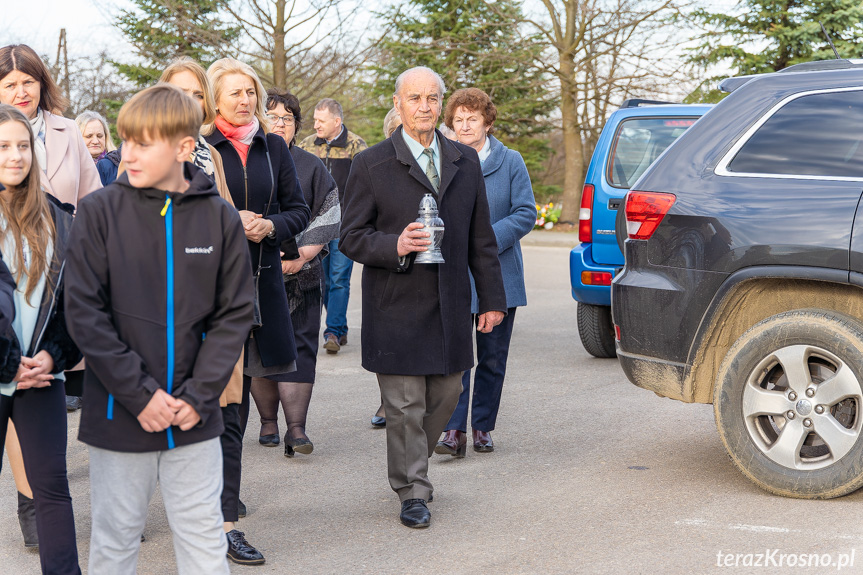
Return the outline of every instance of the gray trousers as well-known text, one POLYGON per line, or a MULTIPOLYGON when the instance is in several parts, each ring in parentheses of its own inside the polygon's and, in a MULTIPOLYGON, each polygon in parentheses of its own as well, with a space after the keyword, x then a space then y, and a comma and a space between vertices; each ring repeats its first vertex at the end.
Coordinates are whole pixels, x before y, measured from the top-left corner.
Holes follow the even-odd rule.
POLYGON ((458 401, 462 388, 462 372, 449 375, 409 376, 377 374, 386 415, 387 457, 389 482, 392 489, 398 494, 401 501, 409 499, 421 499, 428 500, 433 492, 433 487, 428 477, 428 461, 458 401))
POLYGON ((89 570, 90 575, 135 575, 141 535, 146 522, 149 503, 159 483, 169 524, 172 530, 178 573, 182 575, 215 574, 229 575, 230 571, 226 560, 227 541, 224 533, 220 499, 223 479, 221 446, 218 437, 206 441, 165 451, 138 453, 127 453, 89 447, 92 519, 89 570))

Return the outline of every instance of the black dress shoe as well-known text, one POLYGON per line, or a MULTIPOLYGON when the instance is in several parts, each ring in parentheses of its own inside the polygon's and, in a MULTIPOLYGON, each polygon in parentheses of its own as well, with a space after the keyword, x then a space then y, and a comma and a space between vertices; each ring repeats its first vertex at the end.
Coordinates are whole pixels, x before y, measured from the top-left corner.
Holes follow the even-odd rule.
POLYGON ((402 502, 400 515, 400 519, 403 525, 413 528, 425 528, 429 526, 431 515, 424 499, 409 499, 402 502))
POLYGON ((35 512, 35 506, 33 500, 18 492, 18 515, 19 523, 23 537, 25 547, 30 548, 38 548, 39 543, 36 525, 35 512))
POLYGON ((280 437, 278 433, 274 434, 264 435, 259 436, 259 442, 260 444, 268 447, 277 446, 280 444, 280 437))
POLYGON ((295 453, 306 454, 311 454, 314 448, 313 443, 307 438, 290 438, 286 432, 285 440, 285 457, 293 457, 295 453))
POLYGON ((243 533, 235 529, 227 533, 228 546, 227 557, 232 561, 238 564, 245 565, 260 565, 265 563, 265 559, 261 553, 247 542, 243 533))
POLYGON ((65 396, 66 405, 66 409, 69 414, 82 408, 82 401, 81 397, 75 396, 65 396))
POLYGON ((242 501, 238 499, 238 517, 241 518, 245 518, 247 514, 247 509, 245 505, 242 501))
POLYGON ((386 417, 376 415, 371 418, 371 426, 378 428, 386 428, 386 417))

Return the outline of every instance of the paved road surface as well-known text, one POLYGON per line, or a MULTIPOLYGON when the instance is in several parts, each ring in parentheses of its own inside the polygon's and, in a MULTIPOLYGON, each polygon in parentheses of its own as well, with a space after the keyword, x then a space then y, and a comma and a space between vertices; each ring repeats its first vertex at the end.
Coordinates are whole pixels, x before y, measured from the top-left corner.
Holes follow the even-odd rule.
MULTIPOLYGON (((530 305, 518 311, 494 454, 469 452, 464 460, 435 455, 429 473, 436 487, 431 529, 411 531, 398 523, 398 500, 386 484, 385 433, 368 425, 379 399, 375 378, 360 368, 358 273, 349 316, 351 342, 337 356, 321 355, 307 430, 316 447, 312 455, 286 459, 281 449, 257 445, 258 419, 253 412, 246 438, 242 497, 251 511, 239 526, 267 558, 267 565, 257 568, 232 566, 234 574, 396 574, 467 575, 765 573, 830 573, 836 568, 791 568, 778 566, 782 554, 829 554, 854 553, 855 565, 841 572, 863 574, 863 529, 854 518, 860 511, 861 493, 825 503, 784 499, 762 492, 739 474, 726 456, 715 431, 711 406, 688 405, 661 398, 628 384, 616 361, 590 358, 578 343, 574 305, 569 292, 567 238, 532 234, 524 250, 530 305), (766 553, 767 568, 741 566, 766 553), (737 560, 739 567, 717 567, 718 562, 737 560)), ((0 483, 0 573, 26 575, 39 573, 38 555, 23 549, 15 515, 15 488, 7 468, 0 483)), ((87 452, 75 438, 79 415, 70 415, 69 476, 75 507, 82 565, 85 569, 89 540, 87 452)), ((175 573, 171 540, 158 496, 151 506, 138 572, 148 575, 175 573)))

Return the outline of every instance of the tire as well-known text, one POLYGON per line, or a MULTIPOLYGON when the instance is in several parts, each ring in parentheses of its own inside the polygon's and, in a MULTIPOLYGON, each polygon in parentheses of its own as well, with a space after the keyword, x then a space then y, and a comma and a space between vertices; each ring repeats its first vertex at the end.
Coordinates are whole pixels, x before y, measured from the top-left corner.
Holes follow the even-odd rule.
POLYGON ((848 494, 863 486, 863 336, 863 325, 855 319, 835 312, 809 309, 787 312, 765 319, 748 330, 731 347, 719 370, 714 391, 714 413, 720 437, 732 460, 748 478, 765 490, 782 496, 811 499, 828 499, 848 494))
POLYGON ((577 322, 580 339, 584 347, 588 353, 598 358, 612 358, 616 357, 614 330, 611 317, 611 308, 607 306, 592 305, 579 302, 577 306, 577 322))

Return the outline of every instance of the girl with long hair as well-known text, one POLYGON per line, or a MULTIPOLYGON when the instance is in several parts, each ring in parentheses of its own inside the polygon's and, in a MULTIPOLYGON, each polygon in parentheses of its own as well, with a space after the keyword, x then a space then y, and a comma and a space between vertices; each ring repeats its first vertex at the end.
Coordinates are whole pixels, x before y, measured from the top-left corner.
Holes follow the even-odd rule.
POLYGON ((34 149, 34 137, 29 120, 12 106, 0 105, 0 183, 4 188, 0 193, 0 249, 17 287, 14 293, 15 318, 10 329, 0 335, 0 352, 6 349, 5 357, 0 358, 0 447, 5 439, 8 422, 13 421, 17 429, 25 469, 32 487, 42 572, 56 574, 79 574, 74 521, 66 471, 67 432, 63 381, 54 377, 80 360, 80 354, 66 331, 62 299, 63 262, 72 216, 54 199, 42 191, 40 168, 34 149))

